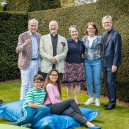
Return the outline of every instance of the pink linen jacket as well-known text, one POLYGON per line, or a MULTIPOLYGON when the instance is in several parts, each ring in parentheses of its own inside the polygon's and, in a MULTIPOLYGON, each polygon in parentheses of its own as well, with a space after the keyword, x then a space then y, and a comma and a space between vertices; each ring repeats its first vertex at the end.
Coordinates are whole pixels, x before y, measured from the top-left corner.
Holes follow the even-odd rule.
MULTIPOLYGON (((32 45, 25 46, 23 50, 22 44, 23 45, 27 39, 31 39, 30 34, 30 32, 28 31, 25 32, 19 35, 18 42, 16 49, 16 52, 19 53, 18 62, 18 68, 22 70, 23 70, 29 67, 31 61, 32 55, 32 45)), ((40 34, 36 32, 37 41, 38 45, 38 50, 39 48, 40 40, 41 34, 40 34)))

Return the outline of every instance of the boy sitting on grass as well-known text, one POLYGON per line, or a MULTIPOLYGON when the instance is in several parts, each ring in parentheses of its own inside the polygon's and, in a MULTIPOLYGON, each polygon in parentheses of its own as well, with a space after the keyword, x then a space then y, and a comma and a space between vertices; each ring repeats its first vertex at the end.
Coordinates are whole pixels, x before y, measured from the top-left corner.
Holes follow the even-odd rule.
POLYGON ((22 107, 22 110, 23 116, 18 120, 14 123, 12 124, 20 126, 23 125, 25 127, 30 127, 35 124, 42 118, 50 113, 50 111, 49 107, 44 106, 43 103, 46 96, 46 92, 45 91, 42 87, 43 87, 44 81, 42 75, 38 74, 39 75, 35 75, 34 80, 34 88, 29 89, 26 96, 25 101, 22 107))

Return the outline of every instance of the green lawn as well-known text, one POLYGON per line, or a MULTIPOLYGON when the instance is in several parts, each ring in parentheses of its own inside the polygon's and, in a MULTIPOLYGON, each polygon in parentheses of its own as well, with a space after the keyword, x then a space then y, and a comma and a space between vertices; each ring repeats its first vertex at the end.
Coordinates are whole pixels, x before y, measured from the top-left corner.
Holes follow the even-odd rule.
MULTIPOLYGON (((103 109, 103 105, 107 103, 106 100, 101 100, 101 105, 100 107, 96 107, 94 104, 86 106, 85 107, 84 103, 88 98, 88 96, 81 94, 80 93, 79 100, 80 104, 81 102, 81 107, 90 108, 88 109, 97 110, 99 111, 99 114, 93 122, 93 123, 102 127, 102 129, 129 129, 129 109, 128 107, 124 107, 119 105, 116 106, 116 109, 109 111, 107 111, 103 109)), ((20 88, 20 81, 16 81, 14 82, 10 82, 0 83, 0 98, 6 101, 4 102, 7 103, 17 100, 19 100, 20 88)), ((62 93, 63 97, 63 100, 66 100, 67 98, 66 90, 64 88, 62 93)), ((7 123, 9 122, 5 120, 0 118, 0 123, 7 123)), ((77 129, 86 129, 83 127, 81 127, 77 129)))

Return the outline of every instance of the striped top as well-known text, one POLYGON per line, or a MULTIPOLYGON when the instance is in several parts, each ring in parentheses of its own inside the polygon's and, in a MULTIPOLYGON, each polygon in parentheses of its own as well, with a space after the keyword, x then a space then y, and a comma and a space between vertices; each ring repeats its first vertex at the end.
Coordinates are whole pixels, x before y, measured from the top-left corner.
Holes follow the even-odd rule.
POLYGON ((29 102, 31 102, 38 105, 42 105, 46 96, 46 93, 44 89, 42 88, 39 90, 34 89, 36 88, 32 88, 30 89, 29 89, 26 95, 25 101, 22 107, 27 107, 29 102))

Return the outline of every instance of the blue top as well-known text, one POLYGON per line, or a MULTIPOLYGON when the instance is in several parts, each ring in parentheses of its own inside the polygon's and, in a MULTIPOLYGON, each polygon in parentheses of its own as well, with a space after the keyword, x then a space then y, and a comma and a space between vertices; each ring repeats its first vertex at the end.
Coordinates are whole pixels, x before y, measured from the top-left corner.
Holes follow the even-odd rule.
POLYGON ((102 44, 102 36, 97 36, 95 39, 95 41, 94 39, 91 47, 89 47, 89 41, 87 37, 88 36, 84 36, 82 40, 83 40, 85 48, 84 57, 85 60, 93 60, 101 58, 101 54, 102 44))
POLYGON ((67 39, 68 47, 68 52, 66 58, 66 62, 71 63, 82 63, 83 61, 82 55, 84 52, 84 46, 83 41, 82 41, 78 39, 78 42, 75 42, 72 38, 68 38, 70 39, 67 39))
POLYGON ((37 38, 36 35, 32 34, 30 34, 32 42, 32 58, 38 58, 39 57, 38 48, 37 38))

